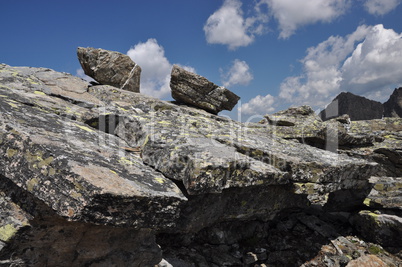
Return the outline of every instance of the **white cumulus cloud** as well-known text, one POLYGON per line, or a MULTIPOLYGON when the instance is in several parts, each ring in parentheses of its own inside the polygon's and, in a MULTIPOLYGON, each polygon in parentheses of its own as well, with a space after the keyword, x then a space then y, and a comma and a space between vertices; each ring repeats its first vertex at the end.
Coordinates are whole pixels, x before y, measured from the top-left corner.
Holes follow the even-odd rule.
POLYGON ((235 59, 232 65, 228 71, 224 73, 222 69, 221 71, 221 75, 223 86, 228 87, 240 84, 241 85, 247 85, 253 80, 253 76, 250 70, 250 68, 248 64, 244 61, 238 60, 240 59, 235 59))
POLYGON ((249 115, 256 115, 263 116, 269 113, 272 113, 275 109, 274 105, 276 100, 274 96, 268 94, 265 96, 257 95, 257 96, 253 98, 248 102, 240 106, 239 109, 242 114, 249 115))
POLYGON ((127 54, 130 58, 140 66, 142 70, 140 84, 140 91, 145 94, 159 98, 166 97, 170 92, 170 74, 172 65, 165 56, 163 47, 159 45, 156 39, 149 39, 144 43, 140 42, 130 49, 127 54))
MULTIPOLYGON (((130 48, 127 54, 130 58, 140 66, 142 70, 141 74, 140 87, 140 92, 157 98, 162 98, 170 95, 171 90, 170 87, 170 80, 172 65, 166 57, 163 46, 159 45, 156 39, 152 38, 143 43, 141 42, 130 48)), ((178 65, 187 70, 196 73, 195 69, 189 66, 178 65)))
POLYGON ((402 34, 397 33, 391 29, 386 29, 381 25, 377 25, 371 28, 364 41, 357 46, 350 57, 348 57, 341 68, 342 76, 341 89, 347 89, 360 94, 372 93, 379 90, 385 89, 390 85, 402 83, 402 34))
POLYGON ((287 38, 294 34, 297 29, 302 26, 319 22, 330 22, 345 13, 345 11, 349 8, 350 0, 261 0, 258 5, 267 4, 271 14, 278 22, 280 30, 280 38, 287 38))
POLYGON ((401 0, 366 0, 364 4, 365 9, 371 14, 376 15, 383 15, 390 12, 390 11, 394 9, 400 4, 401 0))
POLYGON ((232 50, 242 46, 247 46, 253 42, 256 34, 262 34, 263 28, 260 21, 265 21, 267 17, 261 13, 259 16, 253 16, 246 18, 243 16, 242 3, 240 0, 225 0, 222 6, 210 16, 204 26, 204 30, 207 42, 211 44, 217 44, 228 45, 229 49, 232 50))
MULTIPOLYGON (((332 36, 316 46, 308 49, 306 57, 301 60, 303 67, 303 74, 286 78, 281 85, 279 97, 289 102, 300 104, 308 104, 314 106, 322 106, 329 102, 333 97, 342 91, 347 91, 368 97, 379 96, 379 91, 383 92, 383 97, 388 98, 389 88, 402 83, 402 36, 391 29, 384 29, 383 25, 370 26, 362 25, 357 28, 355 32, 344 37, 338 36, 332 36)), ((376 99, 380 102, 385 99, 376 99)))

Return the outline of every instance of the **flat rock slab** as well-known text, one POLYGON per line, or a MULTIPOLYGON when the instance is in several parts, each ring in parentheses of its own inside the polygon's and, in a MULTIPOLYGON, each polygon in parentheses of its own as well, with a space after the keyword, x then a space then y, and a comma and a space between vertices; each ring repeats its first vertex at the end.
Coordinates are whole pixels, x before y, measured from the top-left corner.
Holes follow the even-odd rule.
POLYGON ((115 225, 123 225, 141 228, 147 227, 157 229, 172 226, 179 215, 179 206, 185 199, 178 187, 168 179, 151 168, 146 166, 138 155, 131 153, 126 153, 120 148, 126 144, 114 137, 98 131, 81 122, 52 113, 48 113, 45 109, 30 104, 30 93, 19 92, 18 97, 14 97, 12 91, 0 88, 0 143, 1 157, 0 164, 1 174, 31 193, 51 207, 60 215, 74 221, 89 221, 95 223, 115 225))
POLYGON ((89 47, 87 48, 79 47, 77 50, 77 56, 85 74, 91 77, 100 83, 117 87, 121 89, 136 92, 140 92, 140 81, 141 67, 132 61, 130 57, 118 52, 101 49, 97 49, 89 47))
POLYGON ((191 105, 205 110, 214 114, 216 114, 223 110, 232 110, 240 98, 234 93, 223 87, 218 86, 201 76, 188 71, 176 65, 172 68, 170 85, 172 92, 172 97, 179 102, 191 105))

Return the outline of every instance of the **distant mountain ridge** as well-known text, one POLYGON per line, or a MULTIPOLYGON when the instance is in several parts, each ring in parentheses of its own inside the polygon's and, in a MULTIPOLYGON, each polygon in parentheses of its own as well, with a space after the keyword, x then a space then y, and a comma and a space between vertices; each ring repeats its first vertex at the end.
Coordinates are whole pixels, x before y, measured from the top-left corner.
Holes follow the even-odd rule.
POLYGON ((365 120, 380 119, 384 117, 395 117, 399 118, 402 117, 402 87, 395 89, 389 100, 382 104, 382 103, 359 96, 349 92, 343 92, 336 96, 330 104, 323 110, 319 114, 322 120, 328 120, 345 114, 349 115, 350 119, 354 121, 359 120, 365 120))

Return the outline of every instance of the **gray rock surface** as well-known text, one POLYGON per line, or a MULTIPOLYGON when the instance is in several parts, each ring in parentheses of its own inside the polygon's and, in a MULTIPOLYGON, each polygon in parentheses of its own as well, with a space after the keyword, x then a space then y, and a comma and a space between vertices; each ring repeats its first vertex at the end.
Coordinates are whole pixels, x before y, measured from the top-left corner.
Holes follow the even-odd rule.
POLYGON ((383 116, 383 105, 379 102, 367 99, 367 98, 353 94, 349 92, 342 92, 320 113, 321 118, 325 121, 326 120, 346 114, 348 114, 351 120, 364 120, 381 119, 383 116))
POLYGON ((97 49, 89 47, 87 48, 79 47, 77 50, 77 56, 85 74, 91 77, 99 83, 114 86, 124 90, 135 92, 140 92, 140 83, 141 67, 132 61, 130 57, 118 52, 101 49, 97 49))
MULTIPOLYGON (((171 264, 209 266, 270 264, 283 267, 286 259, 291 266, 311 266, 328 259, 342 266, 364 254, 374 254, 364 238, 382 243, 381 231, 372 231, 372 236, 365 235, 367 228, 359 228, 363 210, 376 209, 388 219, 392 215, 395 223, 402 217, 395 207, 399 200, 386 202, 379 199, 392 195, 398 198, 398 189, 380 192, 380 183, 396 189, 401 176, 401 120, 396 118, 349 122, 346 116, 323 123, 308 107, 295 108, 267 117, 264 123, 239 123, 203 110, 160 100, 107 85, 92 86, 77 77, 43 68, 13 67, 1 64, 0 72, 0 262, 41 266, 52 265, 110 265, 155 266, 164 259, 171 264), (331 151, 302 140, 304 130, 309 137, 332 143, 334 137, 328 133, 335 133, 345 142, 331 151), (368 200, 382 205, 365 206, 368 200), (353 231, 359 233, 360 237, 349 237, 353 231)), ((383 262, 398 262, 386 249, 398 256, 400 247, 384 243, 385 248, 375 250, 383 262)), ((391 229, 400 234, 399 226, 391 229)))
POLYGON ((172 69, 170 85, 172 92, 172 97, 179 102, 193 106, 198 107, 214 114, 216 114, 223 110, 231 110, 237 103, 240 98, 234 93, 223 87, 218 86, 201 76, 185 70, 177 65, 174 65, 172 69))
POLYGON ((383 104, 384 108, 384 116, 387 117, 397 117, 401 118, 402 116, 402 87, 395 89, 394 91, 388 100, 383 104))

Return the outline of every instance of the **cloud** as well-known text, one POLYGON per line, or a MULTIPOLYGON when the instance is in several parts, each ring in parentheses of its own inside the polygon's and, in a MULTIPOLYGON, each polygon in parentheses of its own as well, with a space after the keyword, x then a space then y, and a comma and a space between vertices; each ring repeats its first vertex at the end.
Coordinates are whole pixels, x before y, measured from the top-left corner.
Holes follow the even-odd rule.
POLYGON ((248 102, 240 106, 239 109, 242 114, 249 115, 257 115, 262 116, 268 113, 272 113, 275 109, 274 104, 276 100, 274 96, 268 94, 265 96, 257 95, 257 96, 253 98, 248 102))
POLYGON ((374 91, 386 89, 389 85, 402 83, 402 34, 397 33, 391 29, 386 29, 380 24, 371 28, 364 41, 357 46, 350 57, 346 59, 342 67, 342 76, 341 89, 348 89, 361 94, 373 93, 374 91))
MULTIPOLYGON (((170 81, 172 65, 165 56, 164 48, 158 44, 157 39, 151 38, 144 43, 140 42, 128 50, 127 55, 142 68, 140 89, 141 93, 149 95, 158 98, 163 98, 169 95, 171 91, 170 86, 170 81)), ((179 65, 183 68, 189 71, 196 73, 195 68, 188 66, 179 65)))
POLYGON ((332 36, 316 46, 308 49, 306 57, 301 60, 304 72, 299 75, 286 78, 281 84, 279 98, 299 105, 306 104, 318 107, 327 104, 334 96, 342 91, 348 91, 369 97, 382 95, 374 92, 382 91, 384 96, 388 97, 389 88, 402 83, 402 36, 391 29, 384 29, 383 25, 370 26, 362 25, 357 28, 355 32, 344 37, 338 36, 332 36))
POLYGON ((248 85, 253 78, 253 76, 247 63, 238 59, 235 59, 232 65, 229 70, 225 73, 221 70, 221 75, 223 86, 228 87, 240 84, 241 85, 248 85))
POLYGON ((79 68, 81 69, 77 69, 76 72, 76 76, 83 79, 84 80, 88 82, 94 81, 94 79, 90 77, 85 74, 83 69, 79 68))
POLYGON ((240 0, 225 0, 222 6, 209 17, 203 29, 205 33, 207 42, 211 44, 217 44, 228 45, 230 50, 234 50, 240 47, 250 45, 254 40, 256 34, 263 34, 263 25, 259 22, 266 21, 267 16, 261 13, 257 16, 252 16, 248 18, 244 18, 242 8, 241 9, 242 4, 240 0))
POLYGON ((364 4, 365 9, 371 14, 376 15, 383 15, 389 12, 394 9, 399 5, 401 1, 399 0, 367 0, 364 4))
POLYGON ((159 45, 156 39, 149 39, 144 43, 138 43, 127 52, 128 56, 142 68, 141 77, 141 82, 140 89, 142 93, 159 98, 165 97, 170 94, 170 74, 172 66, 165 56, 163 47, 159 45))
POLYGON ((280 38, 286 39, 293 35, 298 28, 302 26, 319 22, 330 22, 345 13, 350 5, 350 0, 272 0, 260 0, 259 5, 267 4, 270 10, 270 14, 278 21, 280 32, 280 38))

